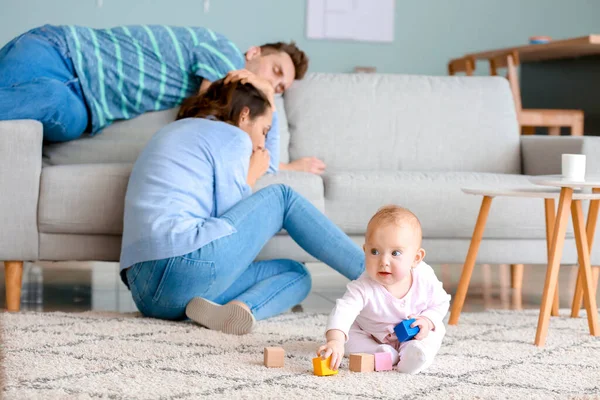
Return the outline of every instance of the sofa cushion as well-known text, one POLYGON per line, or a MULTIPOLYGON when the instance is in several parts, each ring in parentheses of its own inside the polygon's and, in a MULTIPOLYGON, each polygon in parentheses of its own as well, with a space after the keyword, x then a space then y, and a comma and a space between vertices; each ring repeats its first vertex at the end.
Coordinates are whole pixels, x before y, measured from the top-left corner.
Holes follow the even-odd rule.
POLYGON ((42 170, 38 216, 39 231, 46 233, 108 234, 122 234, 124 204, 124 200, 132 164, 88 164, 86 165, 68 165, 47 167, 42 170))
MULTIPOLYGON (((149 112, 130 120, 120 121, 111 125, 98 134, 93 136, 86 135, 76 140, 64 143, 46 144, 43 149, 44 161, 44 166, 57 165, 87 164, 124 163, 133 163, 152 136, 162 127, 175 120, 179 108, 155 112, 149 112)), ((276 96, 276 105, 279 117, 280 136, 280 161, 287 163, 289 159, 288 151, 289 139, 289 133, 284 102, 281 96, 276 96)))
MULTIPOLYGON (((72 234, 92 234, 121 235, 123 225, 124 200, 132 164, 88 164, 86 165, 69 165, 46 167, 42 171, 38 215, 39 231, 43 233, 72 234)), ((274 183, 286 183, 308 199, 319 209, 324 210, 323 183, 319 176, 303 173, 285 171, 275 176, 264 176, 256 186, 255 190, 274 183)))
POLYGON ((325 210, 324 187, 322 178, 320 176, 304 172, 286 171, 280 171, 277 175, 268 174, 259 179, 254 189, 255 192, 269 185, 276 184, 284 184, 289 186, 306 198, 322 212, 326 211, 325 210))
MULTIPOLYGON (((481 196, 468 195, 462 192, 461 187, 475 187, 483 185, 518 187, 535 187, 526 176, 517 175, 458 172, 443 173, 437 172, 349 172, 327 174, 324 178, 326 199, 325 206, 326 214, 348 234, 364 234, 367 223, 380 206, 392 203, 411 209, 422 222, 424 238, 471 238, 482 200, 481 196)), ((544 203, 542 199, 497 197, 493 200, 484 235, 485 238, 512 239, 512 238, 545 239, 544 203)))
POLYGON ((329 170, 354 171, 363 170, 446 171, 465 171, 515 173, 521 173, 519 131, 511 92, 506 79, 495 77, 442 77, 365 74, 320 74, 311 74, 296 83, 286 92, 285 103, 291 133, 290 156, 291 160, 306 156, 317 156, 325 161, 329 170))

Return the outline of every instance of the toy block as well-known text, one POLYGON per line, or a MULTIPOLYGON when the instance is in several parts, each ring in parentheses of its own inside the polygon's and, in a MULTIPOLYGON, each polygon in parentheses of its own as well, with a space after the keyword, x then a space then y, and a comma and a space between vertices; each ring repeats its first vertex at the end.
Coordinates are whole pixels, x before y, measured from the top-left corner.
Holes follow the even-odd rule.
POLYGON ((314 375, 321 376, 326 376, 338 374, 338 370, 332 370, 329 368, 331 361, 331 356, 324 360, 320 357, 313 358, 314 375))
POLYGON ((285 352, 283 348, 279 347, 264 347, 264 365, 269 368, 280 368, 284 366, 284 360, 285 352))
POLYGON ((359 353, 354 354, 350 354, 349 359, 349 370, 355 372, 373 372, 375 367, 374 368, 375 363, 374 354, 359 353))
POLYGON ((392 357, 391 353, 387 352, 380 352, 374 354, 374 357, 375 371, 385 371, 392 370, 393 365, 392 364, 392 357))
POLYGON ((414 336, 418 334, 420 329, 418 327, 412 328, 410 326, 416 319, 409 319, 403 321, 397 325, 394 329, 394 331, 397 337, 399 342, 403 342, 408 341, 414 338, 414 336))

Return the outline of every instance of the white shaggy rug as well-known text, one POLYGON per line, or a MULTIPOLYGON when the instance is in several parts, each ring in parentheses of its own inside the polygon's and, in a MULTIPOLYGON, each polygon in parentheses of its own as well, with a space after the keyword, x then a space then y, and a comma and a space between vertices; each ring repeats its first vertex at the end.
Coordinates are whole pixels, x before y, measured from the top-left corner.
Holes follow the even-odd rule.
POLYGON ((254 333, 242 337, 230 336, 200 328, 188 322, 166 322, 128 314, 0 313, 4 377, 4 399, 78 399, 99 398, 122 399, 193 399, 206 396, 212 399, 269 398, 277 399, 314 398, 404 399, 493 398, 561 399, 574 398, 585 399, 600 398, 600 338, 588 336, 586 319, 569 319, 567 310, 562 310, 563 317, 551 319, 549 337, 545 348, 536 348, 533 343, 538 312, 533 310, 524 312, 508 311, 463 314, 459 326, 450 326, 444 343, 433 366, 426 372, 416 376, 404 375, 395 371, 366 373, 349 372, 345 361, 339 374, 332 377, 313 377, 311 359, 322 339, 326 316, 301 313, 286 314, 260 323, 254 333), (285 368, 268 369, 262 365, 264 346, 283 346, 286 351, 285 368))

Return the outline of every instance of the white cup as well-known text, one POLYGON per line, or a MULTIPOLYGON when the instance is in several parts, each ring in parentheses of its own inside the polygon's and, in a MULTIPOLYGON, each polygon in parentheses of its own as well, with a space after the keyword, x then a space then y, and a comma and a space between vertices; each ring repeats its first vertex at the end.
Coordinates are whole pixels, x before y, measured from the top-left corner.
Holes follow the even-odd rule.
POLYGON ((586 156, 581 154, 562 154, 562 178, 578 181, 585 181, 586 161, 586 156))

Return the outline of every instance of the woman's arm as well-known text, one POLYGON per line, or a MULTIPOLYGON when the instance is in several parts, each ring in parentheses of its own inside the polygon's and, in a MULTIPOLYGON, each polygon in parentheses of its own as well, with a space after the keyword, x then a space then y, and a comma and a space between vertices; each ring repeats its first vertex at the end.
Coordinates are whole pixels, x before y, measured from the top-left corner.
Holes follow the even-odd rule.
POLYGON ((250 140, 240 135, 233 140, 223 146, 218 150, 220 155, 215 165, 215 184, 216 196, 219 200, 217 204, 216 215, 220 216, 241 200, 251 195, 252 190, 248 182, 249 172, 249 164, 248 160, 252 151, 250 140))
POLYGON ((280 138, 279 121, 278 114, 275 110, 273 113, 271 128, 268 133, 265 144, 265 148, 269 151, 270 159, 269 167, 267 172, 272 173, 277 173, 281 164, 279 163, 280 155, 280 138))
POLYGON ((269 151, 265 149, 260 149, 253 152, 250 158, 249 166, 248 170, 247 183, 252 189, 255 185, 257 180, 264 175, 269 167, 269 162, 270 158, 269 151))

